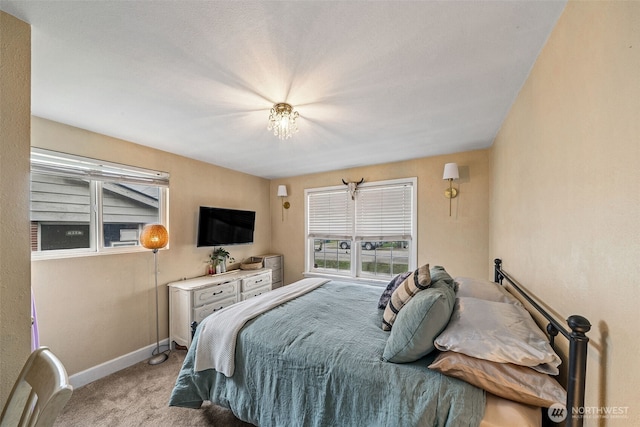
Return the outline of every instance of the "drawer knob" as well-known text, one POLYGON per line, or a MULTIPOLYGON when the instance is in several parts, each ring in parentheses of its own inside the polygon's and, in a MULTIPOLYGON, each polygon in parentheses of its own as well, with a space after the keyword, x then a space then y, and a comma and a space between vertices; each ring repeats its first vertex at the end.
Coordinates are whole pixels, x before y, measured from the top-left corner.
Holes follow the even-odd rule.
POLYGON ((211 295, 215 295, 213 296, 220 294, 224 292, 221 290, 217 292, 215 292, 211 295))

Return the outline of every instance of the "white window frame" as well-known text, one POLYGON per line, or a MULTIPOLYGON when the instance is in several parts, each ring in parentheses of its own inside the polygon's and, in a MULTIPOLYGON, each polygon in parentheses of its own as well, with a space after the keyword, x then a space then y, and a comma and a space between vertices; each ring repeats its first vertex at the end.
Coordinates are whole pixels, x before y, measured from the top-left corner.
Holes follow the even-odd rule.
POLYGON ((368 239, 358 235, 357 209, 358 190, 370 187, 389 187, 408 184, 411 188, 411 221, 409 233, 402 236, 380 236, 379 240, 407 240, 409 252, 408 261, 410 270, 417 268, 417 177, 405 178, 364 183, 359 185, 354 200, 349 196, 349 202, 354 205, 349 209, 353 226, 350 236, 338 234, 323 236, 310 235, 309 204, 309 195, 316 193, 322 193, 338 191, 349 192, 345 185, 305 189, 305 277, 329 277, 347 279, 352 281, 373 282, 379 283, 388 281, 388 279, 382 279, 370 276, 362 272, 361 268, 362 250, 359 242, 368 239), (349 274, 330 273, 314 269, 314 239, 341 240, 351 240, 351 268, 349 274))
MULTIPOLYGON (((80 257, 98 255, 148 251, 140 245, 132 246, 121 245, 110 247, 104 246, 103 199, 103 182, 143 184, 158 187, 159 191, 158 209, 159 215, 159 222, 169 230, 169 173, 115 163, 32 147, 31 152, 31 172, 41 174, 85 180, 89 182, 90 202, 90 244, 88 248, 65 249, 58 249, 42 251, 31 251, 31 260, 80 257)), ((39 229, 38 240, 41 237, 39 229)))

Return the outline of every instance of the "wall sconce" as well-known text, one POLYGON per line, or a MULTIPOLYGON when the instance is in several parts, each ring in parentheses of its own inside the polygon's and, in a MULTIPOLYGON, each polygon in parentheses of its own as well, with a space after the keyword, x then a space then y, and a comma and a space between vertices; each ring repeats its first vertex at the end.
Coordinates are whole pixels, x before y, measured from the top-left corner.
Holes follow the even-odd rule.
POLYGON ((443 180, 449 180, 449 188, 445 190, 445 197, 449 199, 449 216, 451 216, 451 199, 455 198, 458 194, 458 190, 452 187, 452 181, 455 179, 459 179, 458 167, 456 163, 446 163, 444 169, 443 180))
POLYGON ((284 200, 284 198, 288 197, 288 195, 286 185, 280 185, 278 186, 277 195, 278 197, 282 198, 282 221, 284 221, 284 209, 288 209, 290 208, 290 204, 289 202, 284 200))

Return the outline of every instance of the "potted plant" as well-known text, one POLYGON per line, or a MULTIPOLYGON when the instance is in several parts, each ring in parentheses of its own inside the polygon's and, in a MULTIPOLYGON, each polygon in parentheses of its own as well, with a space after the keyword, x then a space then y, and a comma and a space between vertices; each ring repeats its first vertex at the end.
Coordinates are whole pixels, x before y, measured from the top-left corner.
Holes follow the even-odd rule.
POLYGON ((220 266, 220 272, 226 272, 226 266, 227 260, 234 263, 235 259, 229 255, 231 254, 227 250, 222 247, 214 249, 210 256, 211 263, 214 267, 216 266, 220 266))

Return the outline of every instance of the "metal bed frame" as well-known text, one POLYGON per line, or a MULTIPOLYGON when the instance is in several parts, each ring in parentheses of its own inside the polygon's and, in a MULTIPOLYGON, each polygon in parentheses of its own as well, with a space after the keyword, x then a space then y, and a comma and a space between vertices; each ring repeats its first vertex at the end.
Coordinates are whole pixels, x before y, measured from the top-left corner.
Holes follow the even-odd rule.
POLYGON ((586 334, 592 326, 587 319, 578 315, 573 315, 568 317, 565 325, 559 322, 544 309, 505 272, 501 269, 502 259, 494 259, 494 281, 504 286, 503 281, 504 279, 533 307, 549 322, 546 327, 550 342, 553 347, 555 338, 560 332, 569 342, 569 349, 567 379, 567 397, 566 408, 567 412, 565 425, 572 427, 583 427, 583 418, 578 410, 584 406, 586 372, 587 352, 589 339, 586 334), (566 325, 572 331, 567 330, 566 325))

